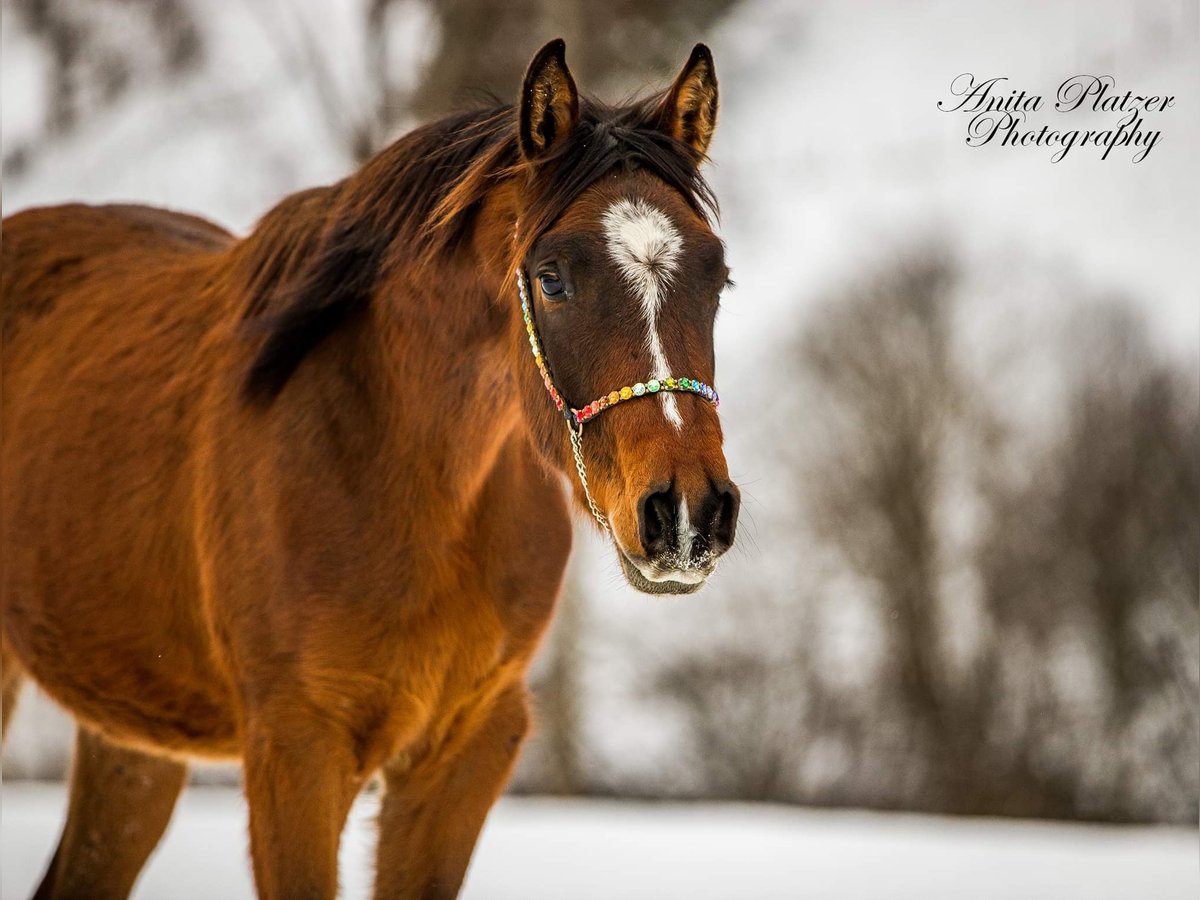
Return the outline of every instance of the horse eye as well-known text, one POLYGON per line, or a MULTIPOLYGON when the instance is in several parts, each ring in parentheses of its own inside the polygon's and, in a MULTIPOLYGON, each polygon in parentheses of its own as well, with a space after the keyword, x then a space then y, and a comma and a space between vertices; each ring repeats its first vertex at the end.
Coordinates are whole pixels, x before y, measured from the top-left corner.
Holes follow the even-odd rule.
POLYGON ((559 297, 563 295, 564 291, 564 286, 560 278, 555 273, 543 273, 538 276, 541 291, 547 297, 559 297))

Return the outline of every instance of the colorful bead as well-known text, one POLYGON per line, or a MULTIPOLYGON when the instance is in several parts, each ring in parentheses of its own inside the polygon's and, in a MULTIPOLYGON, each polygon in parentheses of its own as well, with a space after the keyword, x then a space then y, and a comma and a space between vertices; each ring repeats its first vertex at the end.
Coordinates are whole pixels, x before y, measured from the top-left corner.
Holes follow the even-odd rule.
MULTIPOLYGON (((700 394, 719 408, 720 400, 716 390, 698 379, 682 378, 676 379, 672 377, 663 380, 653 379, 622 388, 601 397, 580 409, 572 411, 577 422, 583 423, 589 421, 603 411, 623 401, 665 390, 675 390, 688 391, 700 394)), ((544 384, 559 411, 564 410, 564 403, 554 386, 543 361, 538 357, 539 368, 542 374, 544 384)))

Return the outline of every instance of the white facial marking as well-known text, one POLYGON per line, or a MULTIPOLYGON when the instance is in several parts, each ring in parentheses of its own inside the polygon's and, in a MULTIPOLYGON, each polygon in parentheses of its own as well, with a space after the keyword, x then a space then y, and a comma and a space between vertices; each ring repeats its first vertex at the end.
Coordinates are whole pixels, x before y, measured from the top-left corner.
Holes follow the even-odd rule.
POLYGON ((679 549, 679 557, 681 561, 689 561, 691 557, 692 545, 697 533, 690 523, 686 497, 682 497, 679 505, 677 519, 677 537, 679 549))
MULTIPOLYGON (((670 376, 671 372, 657 327, 657 316, 677 266, 683 242, 679 232, 666 214, 640 199, 622 199, 611 205, 602 218, 610 255, 620 268, 625 279, 637 293, 647 326, 646 347, 651 357, 653 370, 649 378, 662 380, 670 376)), ((679 431, 683 424, 674 395, 664 391, 661 396, 665 416, 679 431)))

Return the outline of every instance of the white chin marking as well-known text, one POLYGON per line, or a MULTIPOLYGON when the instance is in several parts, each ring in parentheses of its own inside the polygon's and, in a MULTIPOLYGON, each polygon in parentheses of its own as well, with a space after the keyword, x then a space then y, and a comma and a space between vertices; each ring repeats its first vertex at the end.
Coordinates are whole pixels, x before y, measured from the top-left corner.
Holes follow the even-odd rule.
MULTIPOLYGON (((662 380, 672 375, 659 334, 657 316, 678 265, 683 243, 680 233, 665 213, 640 199, 622 199, 612 204, 602 217, 609 253, 620 269, 624 278, 638 296, 647 328, 646 347, 653 363, 650 378, 662 380)), ((665 417, 679 430, 683 424, 676 399, 671 393, 663 392, 660 397, 665 417)))
POLYGON ((653 583, 671 582, 685 584, 698 584, 706 581, 708 576, 699 570, 674 570, 667 572, 660 572, 638 565, 638 571, 649 581, 653 583))

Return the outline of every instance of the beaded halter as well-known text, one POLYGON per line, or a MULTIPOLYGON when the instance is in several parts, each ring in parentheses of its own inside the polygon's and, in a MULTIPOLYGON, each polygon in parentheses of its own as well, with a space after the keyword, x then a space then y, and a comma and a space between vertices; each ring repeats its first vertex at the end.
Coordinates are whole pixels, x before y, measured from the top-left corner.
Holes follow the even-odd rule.
POLYGON ((541 375, 545 387, 556 408, 566 419, 575 464, 590 511, 604 531, 610 531, 608 521, 600 511, 590 491, 582 448, 583 426, 604 411, 626 401, 643 397, 651 397, 662 392, 687 392, 697 394, 719 408, 719 396, 714 388, 697 379, 672 377, 652 379, 615 390, 579 408, 571 407, 556 388, 543 352, 534 319, 528 278, 523 267, 517 267, 517 281, 523 317, 534 360, 541 375))

